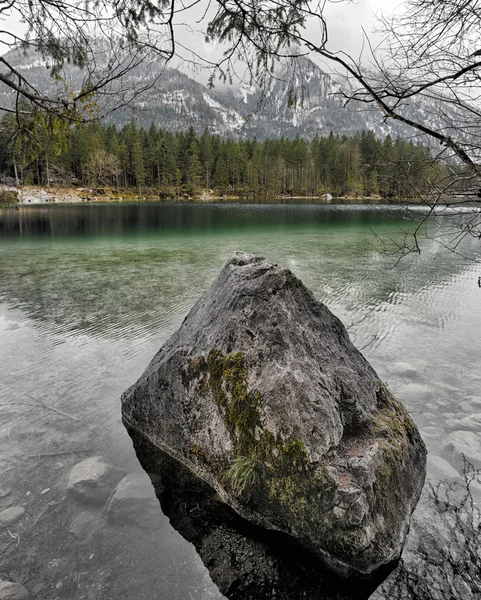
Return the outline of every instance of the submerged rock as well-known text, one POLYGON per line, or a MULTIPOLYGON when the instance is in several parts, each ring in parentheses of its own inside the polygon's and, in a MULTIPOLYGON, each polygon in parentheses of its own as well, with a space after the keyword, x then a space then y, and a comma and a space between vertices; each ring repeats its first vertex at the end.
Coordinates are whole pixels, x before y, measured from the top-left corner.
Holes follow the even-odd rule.
POLYGON ((388 364, 386 368, 389 373, 396 376, 403 377, 410 379, 414 379, 419 378, 422 373, 428 364, 423 361, 418 361, 414 364, 403 362, 397 362, 388 364))
POLYGON ((98 511, 84 510, 77 514, 70 524, 69 528, 69 532, 77 538, 80 539, 86 539, 94 535, 101 527, 100 516, 98 511))
POLYGON ((135 473, 128 475, 121 480, 111 497, 107 506, 107 514, 110 521, 120 525, 125 524, 135 524, 147 528, 152 527, 156 518, 159 514, 159 508, 158 503, 151 480, 146 474, 140 473, 135 473))
POLYGON ((460 418, 451 418, 447 420, 446 424, 449 429, 457 431, 471 431, 476 433, 481 432, 481 413, 476 413, 470 414, 460 418))
POLYGON ((435 484, 436 484, 442 481, 461 481, 461 474, 449 463, 441 457, 430 453, 427 458, 428 470, 428 474, 427 479, 435 484))
POLYGON ((8 581, 0 580, 0 600, 26 600, 29 596, 29 594, 25 587, 18 583, 8 581))
POLYGON ((477 434, 470 431, 456 431, 448 435, 445 446, 445 451, 451 458, 454 465, 460 470, 464 469, 466 459, 470 463, 477 469, 481 469, 481 443, 477 434))
POLYGON ((17 506, 12 506, 0 512, 0 527, 5 527, 13 524, 22 518, 25 513, 25 508, 17 506))
POLYGON ((10 487, 6 486, 0 486, 0 498, 3 498, 11 494, 12 493, 12 489, 10 487))
POLYGON ((315 553, 337 574, 370 576, 375 570, 399 558, 409 526, 409 518, 418 500, 425 478, 426 449, 414 424, 403 405, 395 399, 351 341, 342 323, 289 271, 258 257, 237 252, 224 268, 217 280, 194 306, 180 328, 157 353, 138 382, 122 395, 124 422, 145 434, 154 444, 212 486, 236 512, 256 525, 290 534, 315 553))
POLYGON ((71 470, 68 481, 67 488, 70 493, 80 499, 89 502, 100 504, 104 503, 108 498, 112 492, 115 486, 123 476, 124 472, 116 466, 109 464, 102 456, 95 456, 86 459, 75 465, 71 470))

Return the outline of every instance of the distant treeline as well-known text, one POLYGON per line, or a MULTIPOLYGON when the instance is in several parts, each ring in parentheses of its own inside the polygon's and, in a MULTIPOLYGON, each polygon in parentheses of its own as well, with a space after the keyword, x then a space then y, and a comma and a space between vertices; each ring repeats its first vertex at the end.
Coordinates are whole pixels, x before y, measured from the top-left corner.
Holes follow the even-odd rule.
POLYGON ((155 193, 165 197, 199 194, 202 189, 212 189, 219 195, 235 195, 243 197, 314 196, 329 194, 336 196, 373 196, 400 198, 411 197, 428 188, 430 182, 440 176, 442 168, 422 145, 391 138, 379 139, 370 130, 350 137, 331 134, 326 137, 315 136, 311 141, 284 138, 265 141, 224 139, 206 131, 200 135, 192 128, 185 132, 174 133, 160 129, 154 124, 147 130, 138 127, 134 121, 121 128, 99 124, 47 127, 46 123, 32 123, 19 129, 12 115, 6 115, 0 123, 0 176, 22 184, 52 185, 56 184, 133 189, 138 194, 155 193))

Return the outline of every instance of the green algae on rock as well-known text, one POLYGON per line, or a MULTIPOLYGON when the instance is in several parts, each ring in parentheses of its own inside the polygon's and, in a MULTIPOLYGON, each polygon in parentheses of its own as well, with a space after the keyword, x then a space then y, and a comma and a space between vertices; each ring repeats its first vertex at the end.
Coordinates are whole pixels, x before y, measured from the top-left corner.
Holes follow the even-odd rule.
POLYGON ((409 525, 410 516, 418 500, 425 478, 426 449, 412 420, 400 402, 385 388, 368 362, 354 347, 342 323, 304 287, 291 272, 252 254, 236 253, 223 269, 218 279, 194 306, 180 328, 159 351, 137 383, 122 395, 124 420, 214 488, 222 499, 243 517, 258 525, 291 535, 316 554, 335 572, 343 576, 369 576, 400 556, 409 525))

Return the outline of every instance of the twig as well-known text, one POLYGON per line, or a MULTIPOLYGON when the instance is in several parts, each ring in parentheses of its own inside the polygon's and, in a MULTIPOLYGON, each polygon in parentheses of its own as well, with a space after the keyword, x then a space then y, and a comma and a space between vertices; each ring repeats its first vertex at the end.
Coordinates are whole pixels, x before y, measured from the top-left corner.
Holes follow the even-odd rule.
POLYGON ((38 454, 25 455, 25 458, 33 458, 52 457, 65 455, 70 454, 88 453, 92 450, 87 448, 85 449, 76 449, 54 452, 36 453, 38 454))
POLYGON ((62 504, 62 501, 50 501, 45 507, 38 515, 31 525, 30 526, 24 533, 24 538, 30 533, 37 523, 45 514, 48 510, 49 508, 53 508, 58 507, 58 505, 62 504))
POLYGON ((47 405, 42 401, 28 394, 26 394, 28 398, 29 398, 45 409, 55 413, 66 418, 80 422, 81 420, 79 418, 69 414, 59 409, 47 405))
POLYGON ((378 339, 378 335, 376 334, 377 335, 373 335, 370 341, 366 343, 363 347, 362 347, 357 350, 361 351, 368 347, 369 346, 377 339, 378 339))
POLYGON ((15 540, 16 540, 16 547, 18 547, 20 540, 20 535, 18 534, 12 534, 8 528, 7 527, 7 531, 11 538, 15 540))

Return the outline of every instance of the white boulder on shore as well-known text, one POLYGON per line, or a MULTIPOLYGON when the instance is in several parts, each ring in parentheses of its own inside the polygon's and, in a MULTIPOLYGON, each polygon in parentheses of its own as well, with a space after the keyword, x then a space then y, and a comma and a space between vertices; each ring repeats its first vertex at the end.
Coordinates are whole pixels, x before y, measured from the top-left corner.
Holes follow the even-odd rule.
POLYGON ((0 185, 0 192, 14 192, 17 196, 19 204, 36 204, 59 203, 76 203, 84 201, 91 196, 93 191, 82 188, 45 188, 30 186, 19 187, 4 185, 0 185))

